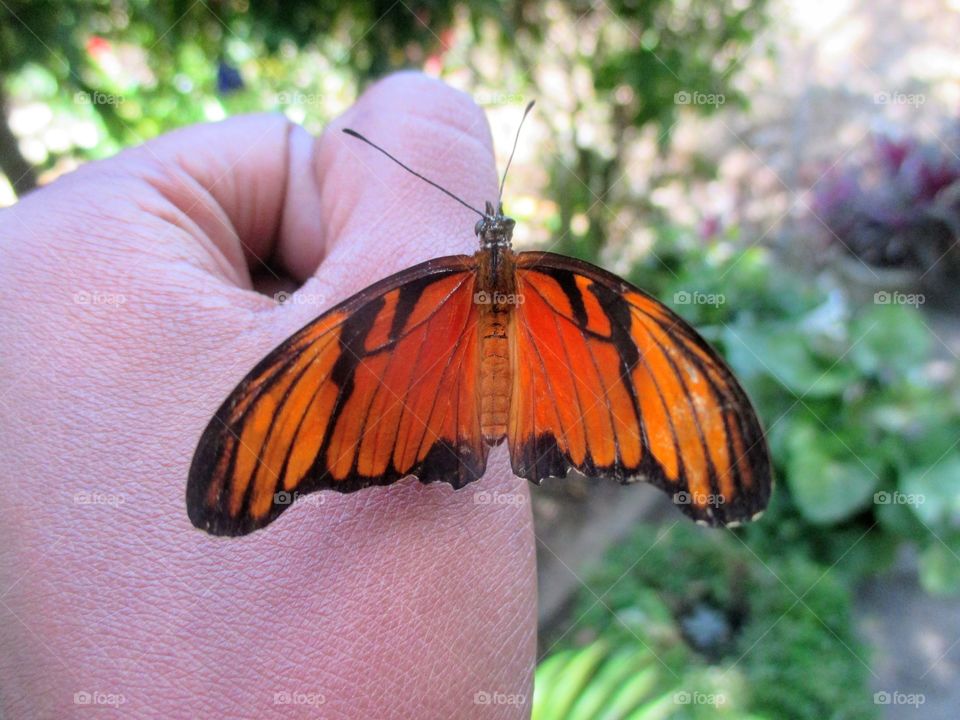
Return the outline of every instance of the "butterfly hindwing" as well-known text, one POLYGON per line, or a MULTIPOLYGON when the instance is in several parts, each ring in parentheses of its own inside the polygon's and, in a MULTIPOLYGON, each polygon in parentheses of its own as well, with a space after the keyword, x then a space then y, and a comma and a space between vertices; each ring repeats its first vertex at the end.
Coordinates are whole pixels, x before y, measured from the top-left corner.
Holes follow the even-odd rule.
POLYGON ((517 304, 514 311, 514 374, 508 440, 515 474, 537 482, 548 476, 564 476, 571 467, 589 476, 613 477, 625 483, 644 478, 667 491, 688 515, 713 525, 747 520, 765 508, 771 489, 771 473, 763 433, 750 401, 722 359, 689 325, 661 303, 612 274, 581 261, 549 253, 528 252, 517 255, 517 304))
POLYGON ((481 438, 473 379, 476 375, 477 307, 474 303, 475 260, 465 255, 430 260, 377 283, 320 316, 276 348, 232 392, 206 428, 193 459, 187 489, 188 512, 193 523, 217 535, 240 535, 266 525, 284 510, 296 495, 322 489, 349 492, 373 485, 385 485, 413 473, 423 482, 442 480, 459 487, 483 475, 488 451, 481 438))

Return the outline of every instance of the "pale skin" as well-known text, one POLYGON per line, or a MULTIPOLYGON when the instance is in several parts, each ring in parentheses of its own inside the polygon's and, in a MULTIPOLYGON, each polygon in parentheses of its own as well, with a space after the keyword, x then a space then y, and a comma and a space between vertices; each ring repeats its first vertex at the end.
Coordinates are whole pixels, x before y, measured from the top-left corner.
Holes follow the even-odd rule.
POLYGON ((508 470, 505 446, 493 450, 485 479, 457 492, 444 483, 425 486, 413 479, 352 494, 322 493, 247 538, 213 538, 190 525, 183 491, 198 436, 225 396, 265 353, 325 309, 381 278, 431 257, 476 251, 475 215, 340 131, 346 125, 361 130, 428 176, 476 204, 498 193, 491 140, 484 114, 467 97, 419 74, 402 74, 380 81, 317 139, 279 115, 252 116, 178 131, 69 174, 0 213, 0 715, 6 718, 89 716, 82 693, 128 717, 514 718, 528 715, 536 647, 535 549, 527 485, 508 470), (300 287, 282 307, 271 296, 282 283, 263 267, 266 260, 300 287), (479 492, 519 494, 521 502, 483 503, 479 492), (255 290, 250 274, 266 277, 266 295, 255 290))

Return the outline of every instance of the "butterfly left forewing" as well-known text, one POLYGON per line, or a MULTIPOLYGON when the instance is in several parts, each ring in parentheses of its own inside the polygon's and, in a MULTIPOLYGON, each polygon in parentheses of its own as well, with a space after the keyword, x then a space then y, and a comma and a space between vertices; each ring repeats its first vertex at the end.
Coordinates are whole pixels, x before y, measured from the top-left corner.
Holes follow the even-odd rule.
POLYGON ((294 496, 326 488, 348 493, 368 486, 388 484, 413 473, 423 482, 442 480, 458 487, 483 475, 487 452, 479 428, 477 401, 473 388, 477 358, 477 307, 473 301, 474 258, 458 256, 434 260, 408 269, 369 288, 322 315, 276 348, 229 395, 203 434, 192 463, 187 488, 188 514, 194 524, 214 534, 240 535, 266 525, 289 506, 294 496))
POLYGON ((765 508, 771 489, 770 463, 761 427, 748 398, 720 356, 684 321, 659 302, 615 276, 589 264, 549 253, 520 253, 517 260, 517 291, 522 300, 516 307, 513 325, 514 371, 508 438, 515 473, 537 482, 548 476, 565 476, 571 466, 589 476, 608 476, 626 482, 644 478, 670 493, 686 513, 710 524, 728 524, 749 519, 765 508))

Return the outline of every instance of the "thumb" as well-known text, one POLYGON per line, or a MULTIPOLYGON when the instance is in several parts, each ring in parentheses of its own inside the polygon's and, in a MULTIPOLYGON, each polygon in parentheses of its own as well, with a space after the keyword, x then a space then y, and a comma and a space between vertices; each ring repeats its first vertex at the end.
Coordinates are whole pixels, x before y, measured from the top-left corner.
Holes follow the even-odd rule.
POLYGON ((477 245, 472 230, 477 218, 470 210, 423 182, 371 147, 341 132, 346 126, 357 130, 417 171, 477 208, 496 196, 497 180, 490 130, 483 112, 468 96, 422 74, 409 72, 392 75, 372 86, 349 111, 326 129, 318 144, 316 162, 320 191, 320 209, 325 221, 326 257, 315 273, 316 279, 342 298, 387 275, 424 260, 443 255, 474 252, 477 245))

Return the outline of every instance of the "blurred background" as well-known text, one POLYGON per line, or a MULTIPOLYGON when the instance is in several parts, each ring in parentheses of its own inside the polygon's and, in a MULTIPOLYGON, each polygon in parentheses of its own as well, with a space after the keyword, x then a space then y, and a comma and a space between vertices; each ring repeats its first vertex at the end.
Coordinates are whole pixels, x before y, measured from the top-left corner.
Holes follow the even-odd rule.
MULTIPOLYGON (((255 110, 277 110, 317 133, 368 85, 389 70, 416 67, 469 93, 487 110, 502 166, 525 103, 538 102, 521 139, 505 200, 522 249, 550 248, 604 265, 663 299, 720 347, 754 399, 767 428, 778 482, 773 504, 761 521, 737 530, 707 530, 690 523, 656 490, 573 478, 533 491, 540 573, 540 653, 533 713, 536 718, 954 718, 960 703, 960 301, 960 1, 619 0, 480 3, 384 0, 367 3, 225 0, 100 0, 69 3, 3 0, 0 4, 0 207, 77 166, 179 126, 255 110)), ((517 698, 477 695, 479 704, 510 703, 517 698)))

